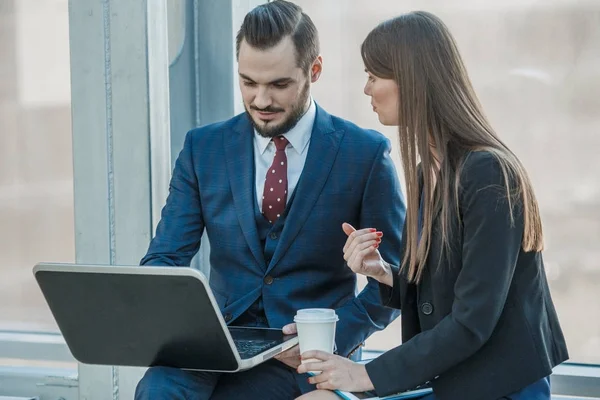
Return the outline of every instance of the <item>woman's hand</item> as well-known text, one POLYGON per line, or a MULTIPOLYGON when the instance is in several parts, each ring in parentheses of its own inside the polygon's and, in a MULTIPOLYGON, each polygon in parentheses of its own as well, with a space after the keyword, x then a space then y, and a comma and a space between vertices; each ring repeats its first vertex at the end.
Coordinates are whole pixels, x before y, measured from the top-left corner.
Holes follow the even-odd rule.
POLYGON ((349 236, 343 249, 344 254, 344 258, 353 272, 371 277, 389 286, 393 286, 392 270, 388 263, 383 260, 378 249, 383 233, 371 228, 357 230, 348 223, 342 225, 343 231, 349 236))
POLYGON ((308 351, 302 354, 302 359, 316 359, 321 361, 303 364, 298 367, 298 373, 305 373, 309 371, 321 372, 320 374, 310 377, 309 382, 317 385, 317 389, 322 389, 333 390, 338 389, 353 392, 360 392, 375 389, 368 375, 364 364, 356 363, 346 358, 320 351, 308 351))

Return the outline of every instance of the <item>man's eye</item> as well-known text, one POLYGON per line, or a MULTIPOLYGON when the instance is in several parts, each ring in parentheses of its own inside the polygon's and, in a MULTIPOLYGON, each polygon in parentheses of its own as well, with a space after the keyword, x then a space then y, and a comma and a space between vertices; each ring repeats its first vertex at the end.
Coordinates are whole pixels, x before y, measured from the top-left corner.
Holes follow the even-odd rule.
POLYGON ((276 83, 278 84, 274 84, 274 88, 275 87, 279 89, 287 88, 290 85, 287 83, 280 83, 282 84, 276 83))
POLYGON ((256 85, 254 82, 244 81, 244 85, 250 87, 252 87, 256 85))

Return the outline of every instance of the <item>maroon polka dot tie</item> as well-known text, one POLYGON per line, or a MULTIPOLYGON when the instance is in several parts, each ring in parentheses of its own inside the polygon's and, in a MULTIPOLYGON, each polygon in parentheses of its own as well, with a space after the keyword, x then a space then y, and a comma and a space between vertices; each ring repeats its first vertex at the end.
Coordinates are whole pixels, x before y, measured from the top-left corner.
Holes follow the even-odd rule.
POLYGON ((285 149, 289 141, 283 136, 278 136, 272 139, 276 147, 276 152, 271 166, 268 170, 266 174, 262 205, 262 212, 265 217, 270 223, 274 223, 280 215, 284 212, 286 204, 288 183, 287 180, 287 159, 285 149))

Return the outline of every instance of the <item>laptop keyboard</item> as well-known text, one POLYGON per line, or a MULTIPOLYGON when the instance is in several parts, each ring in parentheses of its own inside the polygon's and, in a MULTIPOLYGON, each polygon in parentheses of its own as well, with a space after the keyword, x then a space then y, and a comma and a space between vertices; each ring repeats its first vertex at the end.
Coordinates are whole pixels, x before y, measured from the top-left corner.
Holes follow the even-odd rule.
POLYGON ((234 338, 234 343, 242 359, 246 359, 251 358, 275 346, 278 342, 274 340, 269 341, 267 340, 235 340, 234 338))

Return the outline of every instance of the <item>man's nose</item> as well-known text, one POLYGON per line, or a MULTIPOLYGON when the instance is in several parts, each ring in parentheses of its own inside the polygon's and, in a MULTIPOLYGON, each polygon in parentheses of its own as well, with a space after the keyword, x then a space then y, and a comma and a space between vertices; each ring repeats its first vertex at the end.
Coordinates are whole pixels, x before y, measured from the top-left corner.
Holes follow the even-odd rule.
POLYGON ((254 104, 257 108, 262 109, 266 108, 272 104, 271 98, 269 92, 266 88, 259 88, 255 98, 254 100, 254 104))

